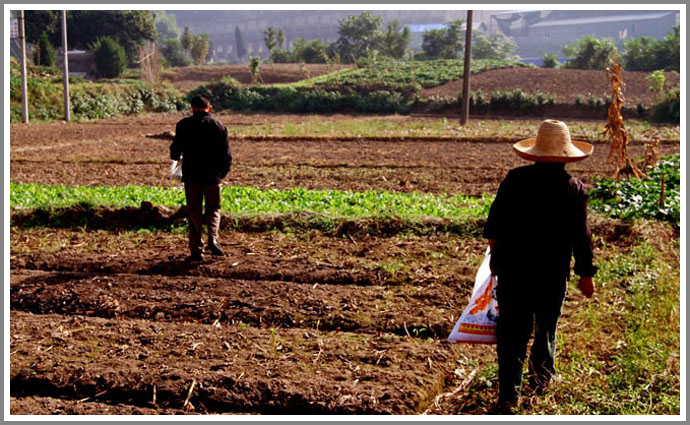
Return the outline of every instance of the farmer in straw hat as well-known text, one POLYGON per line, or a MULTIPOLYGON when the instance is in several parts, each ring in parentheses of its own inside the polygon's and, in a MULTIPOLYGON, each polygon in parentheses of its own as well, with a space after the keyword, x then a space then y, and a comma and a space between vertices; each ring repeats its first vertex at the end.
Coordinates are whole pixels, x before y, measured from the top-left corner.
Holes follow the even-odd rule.
POLYGON ((534 324, 536 328, 529 361, 529 388, 537 394, 543 393, 555 372, 554 363, 557 324, 566 292, 566 284, 569 277, 571 255, 575 257, 574 272, 581 277, 578 286, 584 296, 591 297, 594 291, 593 275, 597 272, 593 262, 591 234, 587 219, 587 193, 583 182, 565 172, 565 163, 587 159, 594 149, 591 144, 571 140, 568 128, 562 121, 547 120, 542 122, 536 138, 523 140, 512 146, 514 151, 519 157, 536 163, 511 170, 501 184, 491 208, 483 233, 491 248, 491 270, 498 278, 497 294, 499 309, 497 328, 497 348, 499 371, 499 408, 501 413, 512 413, 517 405, 528 341, 534 324))

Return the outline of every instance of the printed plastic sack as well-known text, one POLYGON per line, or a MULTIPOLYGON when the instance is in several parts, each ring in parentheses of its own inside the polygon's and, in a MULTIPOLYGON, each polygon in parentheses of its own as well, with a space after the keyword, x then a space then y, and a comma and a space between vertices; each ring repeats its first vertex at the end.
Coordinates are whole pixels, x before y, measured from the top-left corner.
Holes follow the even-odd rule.
POLYGON ((177 184, 182 182, 182 159, 181 157, 179 161, 172 161, 170 172, 171 176, 171 180, 173 184, 177 184))
POLYGON ((490 255, 488 247, 485 256, 475 278, 475 283, 470 301, 452 330, 448 338, 449 342, 483 343, 489 344, 496 343, 496 324, 498 316, 498 305, 496 295, 497 277, 491 275, 489 264, 490 260, 490 255))

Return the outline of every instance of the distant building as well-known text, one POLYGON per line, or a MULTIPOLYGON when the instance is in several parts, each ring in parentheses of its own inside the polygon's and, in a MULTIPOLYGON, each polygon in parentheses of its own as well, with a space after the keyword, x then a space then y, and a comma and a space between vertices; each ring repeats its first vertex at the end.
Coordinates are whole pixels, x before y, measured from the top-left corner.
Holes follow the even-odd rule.
POLYGON ((638 10, 633 11, 617 10, 545 11, 533 10, 491 11, 490 28, 496 29, 507 36, 513 37, 518 46, 516 53, 524 58, 535 58, 547 53, 562 54, 563 47, 575 39, 588 35, 600 38, 609 37, 621 48, 626 40, 643 36, 648 36, 661 39, 671 32, 674 25, 679 25, 680 13, 672 10, 662 11, 638 10))

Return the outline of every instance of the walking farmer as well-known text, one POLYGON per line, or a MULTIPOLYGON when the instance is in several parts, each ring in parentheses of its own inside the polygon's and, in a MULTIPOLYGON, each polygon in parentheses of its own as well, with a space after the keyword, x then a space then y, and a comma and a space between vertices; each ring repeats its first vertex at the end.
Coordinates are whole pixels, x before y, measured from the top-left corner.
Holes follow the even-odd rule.
POLYGON ((172 160, 182 160, 182 179, 184 185, 188 216, 190 261, 203 261, 202 224, 206 222, 208 229, 208 240, 206 250, 215 256, 224 255, 217 241, 221 214, 221 183, 230 170, 232 159, 226 127, 219 121, 211 116, 212 105, 207 97, 198 94, 191 101, 193 115, 177 122, 175 135, 170 148, 170 156, 172 160), (202 205, 205 200, 205 210, 202 215, 202 205))
POLYGON ((534 326, 534 337, 528 365, 528 388, 536 394, 543 394, 555 373, 554 366, 557 322, 560 317, 570 271, 571 256, 575 258, 574 273, 580 276, 578 287, 585 296, 591 297, 594 291, 593 277, 596 271, 593 261, 593 251, 587 215, 587 193, 584 185, 578 178, 570 176, 565 169, 565 163, 583 160, 592 155, 593 145, 571 140, 568 127, 561 121, 547 120, 541 124, 536 139, 525 139, 513 145, 514 152, 522 158, 536 163, 511 170, 501 184, 491 208, 483 233, 491 248, 491 272, 498 277, 497 296, 499 311, 497 327, 497 350, 499 370, 499 393, 498 408, 501 413, 513 413, 519 399, 523 368, 529 339, 534 326))

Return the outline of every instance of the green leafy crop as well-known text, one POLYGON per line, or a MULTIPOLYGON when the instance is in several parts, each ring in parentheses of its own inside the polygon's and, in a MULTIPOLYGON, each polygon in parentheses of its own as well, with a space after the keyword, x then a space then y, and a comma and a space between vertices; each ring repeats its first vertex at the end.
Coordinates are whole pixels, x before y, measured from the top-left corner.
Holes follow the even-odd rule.
MULTIPOLYGON (((473 198, 461 195, 449 196, 418 193, 404 193, 380 191, 357 192, 334 190, 309 190, 302 188, 293 188, 286 190, 263 190, 250 187, 232 186, 223 188, 221 206, 226 214, 241 216, 261 214, 287 214, 305 212, 325 214, 336 217, 417 217, 426 216, 442 218, 477 218, 486 216, 492 198, 488 196, 481 198, 473 198)), ((91 186, 52 186, 33 184, 10 183, 10 203, 12 207, 42 208, 99 205, 115 207, 139 206, 142 201, 149 201, 157 205, 175 206, 184 204, 184 193, 180 188, 135 186, 115 187, 91 186)))
POLYGON ((614 181, 608 178, 596 181, 596 186, 589 192, 590 200, 590 206, 594 209, 605 213, 615 218, 628 219, 641 218, 656 219, 678 223, 680 222, 680 156, 676 154, 664 157, 655 169, 649 173, 650 179, 632 179, 620 181, 614 181))

